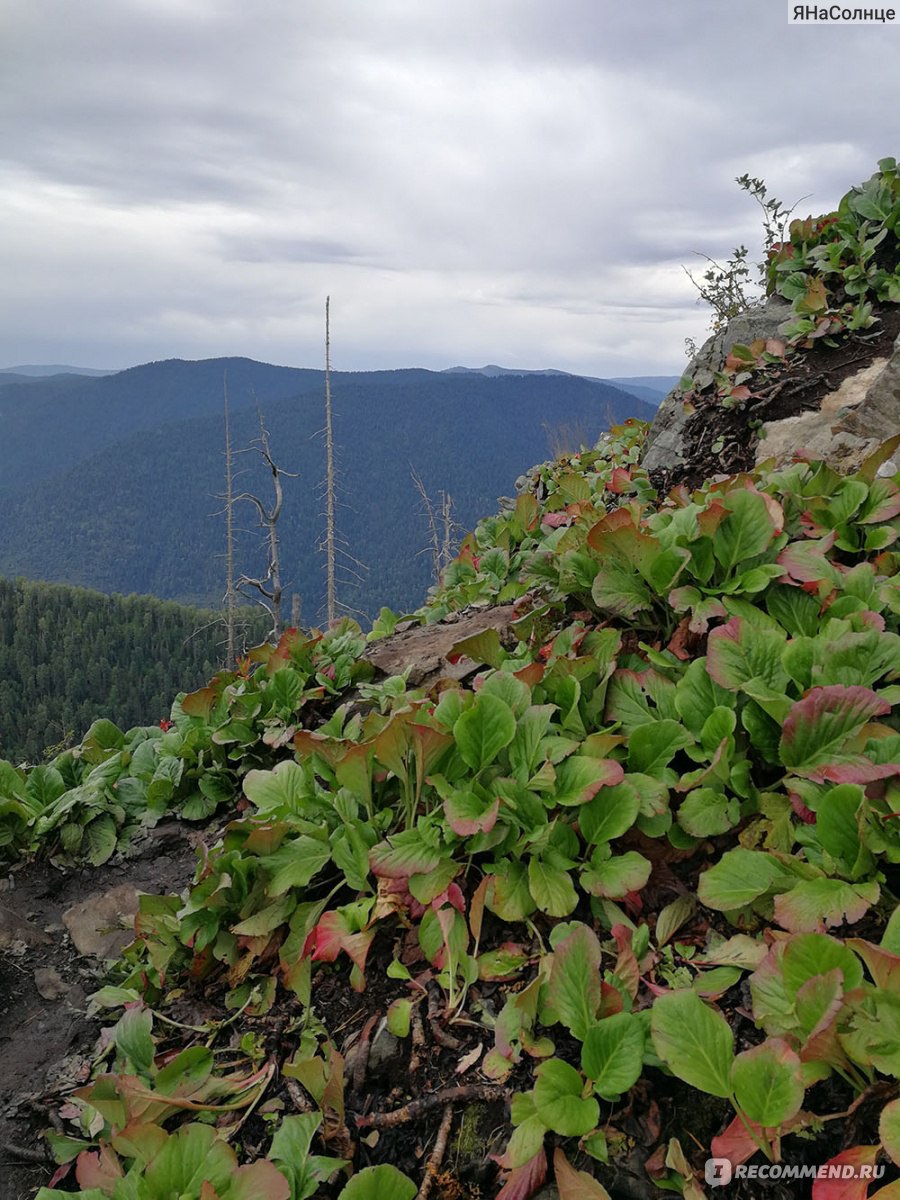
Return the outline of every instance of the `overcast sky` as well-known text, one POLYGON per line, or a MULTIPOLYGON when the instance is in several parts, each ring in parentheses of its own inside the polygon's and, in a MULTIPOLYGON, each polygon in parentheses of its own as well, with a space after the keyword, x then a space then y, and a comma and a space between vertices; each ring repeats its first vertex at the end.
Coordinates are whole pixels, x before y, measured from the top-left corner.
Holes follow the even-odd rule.
POLYGON ((733 181, 742 172, 760 175, 785 202, 808 194, 797 215, 827 210, 882 157, 900 152, 900 26, 788 26, 788 0, 75 0, 0 0, 0 366, 47 362, 117 368, 155 359, 242 355, 289 365, 322 366, 325 295, 332 295, 332 360, 336 369, 499 364, 605 375, 679 373, 685 336, 702 337, 707 321, 681 265, 697 265, 696 251, 724 258, 742 240, 756 253, 761 243, 759 213, 733 181))

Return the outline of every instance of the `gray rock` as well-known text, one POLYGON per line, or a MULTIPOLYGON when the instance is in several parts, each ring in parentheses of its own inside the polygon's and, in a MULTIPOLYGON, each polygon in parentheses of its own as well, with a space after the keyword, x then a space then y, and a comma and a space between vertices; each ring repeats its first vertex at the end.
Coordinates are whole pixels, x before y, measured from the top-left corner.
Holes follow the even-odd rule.
MULTIPOLYGON (((716 372, 720 370, 727 354, 735 344, 748 344, 759 338, 778 337, 782 326, 794 318, 790 304, 779 297, 772 297, 766 302, 738 315, 730 321, 726 329, 710 337, 687 367, 685 373, 693 382, 695 389, 702 390, 713 383, 716 372)), ((642 463, 647 470, 680 466, 688 460, 684 434, 691 414, 686 412, 681 391, 676 387, 664 400, 651 427, 642 463)))
POLYGON ((884 441, 900 432, 900 334, 895 341, 892 355, 885 368, 870 386, 860 405, 842 421, 842 427, 847 431, 858 436, 884 441))
POLYGON ((44 1000, 52 1001, 60 999, 69 994, 70 988, 55 969, 51 967, 39 968, 34 971, 34 981, 38 992, 44 1000))
POLYGON ((122 950, 134 937, 134 918, 138 910, 138 891, 132 886, 122 884, 103 893, 95 893, 63 913, 62 919, 76 948, 80 954, 101 959, 118 958, 122 950))

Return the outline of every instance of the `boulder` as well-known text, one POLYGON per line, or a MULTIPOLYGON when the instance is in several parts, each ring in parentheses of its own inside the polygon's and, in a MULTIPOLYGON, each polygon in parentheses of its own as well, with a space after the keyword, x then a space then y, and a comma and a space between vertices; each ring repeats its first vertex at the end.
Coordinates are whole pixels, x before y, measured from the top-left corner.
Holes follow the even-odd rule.
MULTIPOLYGON (((759 338, 766 339, 777 337, 783 325, 794 318, 790 304, 779 297, 772 297, 768 301, 735 316, 722 331, 714 334, 707 340, 685 370, 685 375, 692 380, 696 389, 701 390, 712 383, 717 372, 721 369, 727 354, 735 344, 748 344, 759 338)), ((642 463, 648 471, 684 466, 689 460, 689 447, 686 440, 686 431, 691 412, 686 410, 681 391, 676 386, 661 405, 651 427, 642 463)))

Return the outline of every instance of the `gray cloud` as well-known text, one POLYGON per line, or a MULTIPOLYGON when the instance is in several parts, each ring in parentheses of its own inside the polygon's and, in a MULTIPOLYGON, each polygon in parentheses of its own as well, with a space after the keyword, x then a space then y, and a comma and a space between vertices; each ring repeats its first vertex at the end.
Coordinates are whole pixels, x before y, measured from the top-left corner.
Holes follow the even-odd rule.
POLYGON ((119 366, 152 358, 233 353, 310 366, 320 361, 323 297, 332 294, 336 364, 345 368, 492 362, 617 374, 679 370, 684 336, 701 336, 706 320, 680 264, 695 265, 697 251, 721 257, 742 241, 755 250, 761 241, 758 212, 732 181, 745 171, 761 175, 786 202, 812 192, 802 211, 823 211, 893 151, 900 94, 897 27, 788 27, 786 0, 687 0, 683 3, 542 0, 332 0, 325 6, 289 0, 87 0, 74 11, 68 0, 7 0, 0 39, 0 102, 4 131, 0 172, 0 236, 11 282, 0 304, 0 364, 36 360, 119 366))

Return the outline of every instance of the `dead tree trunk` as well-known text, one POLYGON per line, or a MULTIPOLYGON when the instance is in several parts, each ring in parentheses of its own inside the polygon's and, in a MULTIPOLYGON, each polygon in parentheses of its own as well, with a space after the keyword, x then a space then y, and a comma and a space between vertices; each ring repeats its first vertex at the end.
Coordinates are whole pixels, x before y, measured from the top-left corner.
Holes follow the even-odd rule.
POLYGON ((258 602, 270 613, 272 620, 272 636, 278 640, 282 631, 282 611, 283 591, 280 558, 280 547, 277 525, 283 506, 282 477, 296 477, 291 473, 285 471, 274 462, 271 452, 268 432, 265 427, 261 413, 258 409, 260 432, 256 448, 272 475, 274 499, 270 508, 255 494, 245 492, 235 497, 235 501, 247 501, 256 509, 259 526, 264 532, 268 561, 267 572, 261 579, 242 575, 237 584, 238 589, 253 588, 258 594, 258 602))
POLYGON ((234 555, 234 518, 233 465, 226 371, 223 377, 224 405, 225 461, 226 488, 225 495, 226 535, 226 582, 225 605, 226 642, 226 667, 230 670, 234 668, 236 660, 236 597, 234 555))
POLYGON ((326 564, 326 614, 329 624, 335 620, 337 603, 336 597, 335 562, 335 495, 334 450, 331 398, 330 329, 330 297, 327 297, 325 311, 325 437, 326 459, 326 523, 325 542, 326 564))

